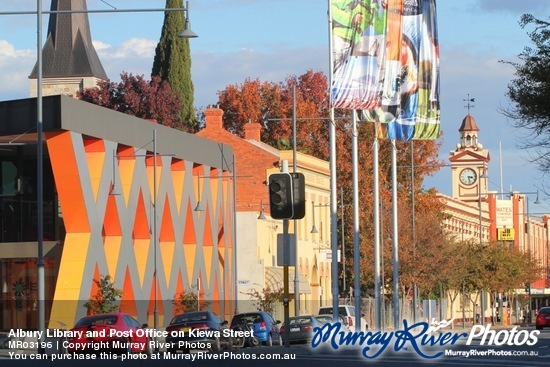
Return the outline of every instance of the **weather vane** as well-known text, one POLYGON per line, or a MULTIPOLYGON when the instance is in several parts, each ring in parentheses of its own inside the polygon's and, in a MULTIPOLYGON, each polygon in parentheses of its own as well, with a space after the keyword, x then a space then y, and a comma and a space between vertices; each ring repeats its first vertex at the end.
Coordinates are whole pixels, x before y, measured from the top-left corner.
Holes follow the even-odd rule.
POLYGON ((470 103, 475 103, 475 98, 470 98, 470 96, 468 93, 467 98, 468 99, 463 99, 464 103, 465 101, 466 103, 465 109, 466 107, 468 110, 468 116, 470 113, 470 108, 474 108, 473 104, 470 103))

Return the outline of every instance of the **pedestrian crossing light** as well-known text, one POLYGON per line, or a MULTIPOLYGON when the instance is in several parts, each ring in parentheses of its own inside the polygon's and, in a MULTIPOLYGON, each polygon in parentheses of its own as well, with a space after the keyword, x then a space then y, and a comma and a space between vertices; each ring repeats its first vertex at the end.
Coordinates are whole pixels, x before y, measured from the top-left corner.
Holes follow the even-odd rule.
POLYGON ((274 173, 269 176, 268 182, 269 192, 270 214, 273 219, 292 219, 294 214, 293 207, 293 197, 292 176, 288 173, 283 172, 281 173, 274 173))

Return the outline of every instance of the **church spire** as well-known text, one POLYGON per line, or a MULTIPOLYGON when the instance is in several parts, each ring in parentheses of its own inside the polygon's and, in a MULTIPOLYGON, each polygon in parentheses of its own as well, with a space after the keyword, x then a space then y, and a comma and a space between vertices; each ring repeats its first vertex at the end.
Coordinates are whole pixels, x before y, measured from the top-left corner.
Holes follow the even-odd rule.
MULTIPOLYGON (((62 14, 52 13, 49 20, 47 39, 42 50, 43 62, 42 66, 44 81, 44 94, 60 94, 64 92, 53 93, 46 86, 65 82, 67 78, 72 79, 73 83, 79 80, 81 85, 77 90, 95 85, 98 80, 108 80, 106 73, 93 46, 87 13, 76 13, 62 14)), ((51 0, 51 11, 62 10, 66 11, 79 10, 87 10, 86 0, 51 0)), ((36 64, 29 78, 37 79, 37 66, 36 64)))

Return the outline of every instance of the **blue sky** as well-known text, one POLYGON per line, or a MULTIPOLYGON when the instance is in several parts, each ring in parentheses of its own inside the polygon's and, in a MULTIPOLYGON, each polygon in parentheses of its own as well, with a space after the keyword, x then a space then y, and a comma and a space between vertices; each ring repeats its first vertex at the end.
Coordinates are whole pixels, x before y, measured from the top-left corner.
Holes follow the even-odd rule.
MULTIPOLYGON (((469 96, 477 101, 470 111, 480 126, 479 140, 490 152, 490 190, 536 191, 542 184, 542 175, 529 160, 529 153, 518 148, 518 143, 526 133, 513 130, 499 110, 510 105, 505 95, 507 85, 513 78, 513 68, 499 60, 513 61, 525 46, 530 45, 526 29, 521 29, 518 22, 522 14, 531 13, 546 20, 550 14, 550 1, 532 0, 439 0, 437 4, 439 24, 443 145, 439 155, 446 160, 459 139, 458 129, 467 112, 463 100, 469 96), (500 164, 499 146, 502 146, 502 186, 500 164)), ((192 66, 196 108, 217 102, 217 92, 232 83, 241 83, 247 78, 278 82, 290 75, 300 75, 309 70, 328 72, 328 43, 327 0, 191 0, 189 6, 192 28, 200 37, 191 40, 192 66)), ((163 19, 162 12, 90 14, 92 37, 108 76, 115 81, 123 70, 149 77, 156 44, 159 40, 163 19)), ((26 98, 29 94, 29 75, 36 59, 36 17, 32 15, 2 15, 0 22, 0 100, 26 98)), ((166 0, 109 0, 108 3, 120 9, 140 9, 163 8, 166 0)), ((450 169, 444 166, 436 176, 427 179, 425 185, 450 195, 450 169)), ((0 2, 0 12, 36 10, 36 0, 4 1, 0 2)), ((531 212, 550 211, 550 201, 540 193, 544 206, 531 206, 531 212)), ((88 0, 88 9, 110 9, 101 0, 88 0)), ((43 0, 43 10, 49 10, 50 0, 43 0)), ((44 33, 48 22, 44 16, 44 33)))

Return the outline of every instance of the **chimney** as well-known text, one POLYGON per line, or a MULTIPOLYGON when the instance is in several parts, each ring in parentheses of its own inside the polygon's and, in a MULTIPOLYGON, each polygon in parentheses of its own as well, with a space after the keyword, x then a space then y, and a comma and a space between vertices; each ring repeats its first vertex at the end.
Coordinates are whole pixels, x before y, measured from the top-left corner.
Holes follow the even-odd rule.
POLYGON ((218 108, 207 108, 205 111, 206 120, 205 123, 205 129, 208 130, 214 130, 218 131, 223 129, 223 122, 222 118, 223 114, 223 110, 218 108))
POLYGON ((245 135, 245 140, 254 140, 259 142, 262 140, 261 139, 260 135, 262 126, 258 123, 249 123, 244 125, 245 135))

